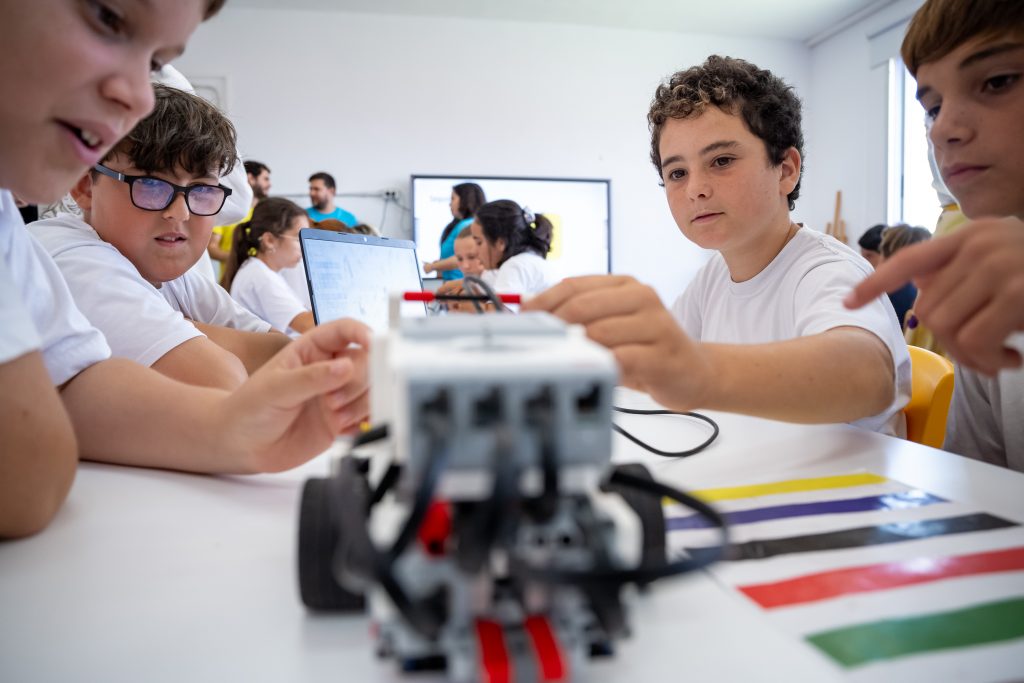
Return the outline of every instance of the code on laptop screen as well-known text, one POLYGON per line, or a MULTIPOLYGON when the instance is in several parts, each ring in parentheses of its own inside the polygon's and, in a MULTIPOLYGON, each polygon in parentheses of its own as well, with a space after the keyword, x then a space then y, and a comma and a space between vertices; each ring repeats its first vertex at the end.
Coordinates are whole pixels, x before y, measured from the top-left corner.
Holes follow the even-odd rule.
MULTIPOLYGON (((421 291, 421 283, 416 253, 411 242, 354 235, 344 235, 314 230, 302 230, 302 246, 314 312, 318 324, 341 318, 352 318, 365 323, 376 332, 384 332, 388 327, 389 296, 392 292, 421 291)), ((402 317, 424 316, 427 312, 422 302, 403 302, 402 317)))

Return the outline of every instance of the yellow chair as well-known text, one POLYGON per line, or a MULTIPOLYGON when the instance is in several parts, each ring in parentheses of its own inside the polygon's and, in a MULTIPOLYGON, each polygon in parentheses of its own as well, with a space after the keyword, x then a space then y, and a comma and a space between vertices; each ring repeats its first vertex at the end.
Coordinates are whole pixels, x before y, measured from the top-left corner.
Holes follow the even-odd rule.
POLYGON ((944 439, 946 422, 954 383, 954 366, 948 359, 927 349, 908 345, 908 349, 912 364, 912 395, 903 412, 906 418, 907 438, 912 441, 940 449, 944 439))

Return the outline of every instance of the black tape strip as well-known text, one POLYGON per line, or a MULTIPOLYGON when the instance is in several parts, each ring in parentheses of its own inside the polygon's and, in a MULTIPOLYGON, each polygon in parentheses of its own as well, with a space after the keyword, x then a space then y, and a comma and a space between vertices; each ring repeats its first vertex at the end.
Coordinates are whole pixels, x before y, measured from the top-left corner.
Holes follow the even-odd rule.
MULTIPOLYGON (((727 552, 725 559, 734 561, 766 558, 780 555, 852 548, 901 542, 960 533, 990 530, 1020 526, 1015 522, 985 513, 978 513, 957 517, 890 524, 803 536, 751 541, 732 545, 727 552)), ((708 548, 686 548, 688 553, 706 552, 708 548)))

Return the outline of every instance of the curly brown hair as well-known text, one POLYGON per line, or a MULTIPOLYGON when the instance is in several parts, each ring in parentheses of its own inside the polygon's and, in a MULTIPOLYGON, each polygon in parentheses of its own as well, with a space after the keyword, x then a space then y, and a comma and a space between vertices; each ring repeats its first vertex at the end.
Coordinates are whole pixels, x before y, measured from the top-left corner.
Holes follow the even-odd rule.
MULTIPOLYGON (((660 145, 661 132, 667 120, 698 117, 710 106, 715 106, 729 114, 740 115, 750 131, 764 142, 768 158, 773 165, 781 165, 789 148, 795 148, 803 158, 804 143, 801 125, 801 104, 792 87, 770 72, 742 59, 712 55, 703 64, 675 73, 657 89, 648 114, 651 137, 651 160, 661 178, 662 171, 660 145)), ((788 196, 789 209, 793 210, 801 188, 799 180, 788 196)))
POLYGON ((204 176, 212 172, 222 176, 228 174, 236 163, 236 134, 234 126, 215 106, 202 98, 172 87, 154 84, 155 104, 153 111, 136 125, 103 159, 103 164, 113 157, 122 156, 130 161, 132 165, 146 173, 173 173, 177 167, 197 176, 204 176))
POLYGON ((940 59, 971 39, 995 37, 1008 33, 1024 35, 1024 3, 1019 0, 928 0, 913 16, 901 47, 901 58, 910 72, 914 77, 922 64, 940 59))

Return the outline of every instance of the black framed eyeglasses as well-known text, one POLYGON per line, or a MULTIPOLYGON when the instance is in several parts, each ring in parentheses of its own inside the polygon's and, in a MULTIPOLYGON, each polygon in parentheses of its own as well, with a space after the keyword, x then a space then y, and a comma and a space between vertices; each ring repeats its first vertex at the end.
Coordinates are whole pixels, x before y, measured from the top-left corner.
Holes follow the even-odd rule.
POLYGON ((199 184, 188 186, 180 186, 152 176, 133 176, 117 172, 101 164, 97 164, 93 167, 97 172, 119 181, 129 184, 132 203, 139 209, 150 211, 160 211, 169 207, 179 193, 184 194, 187 207, 192 214, 199 216, 211 216, 219 213, 232 190, 222 185, 199 184))

